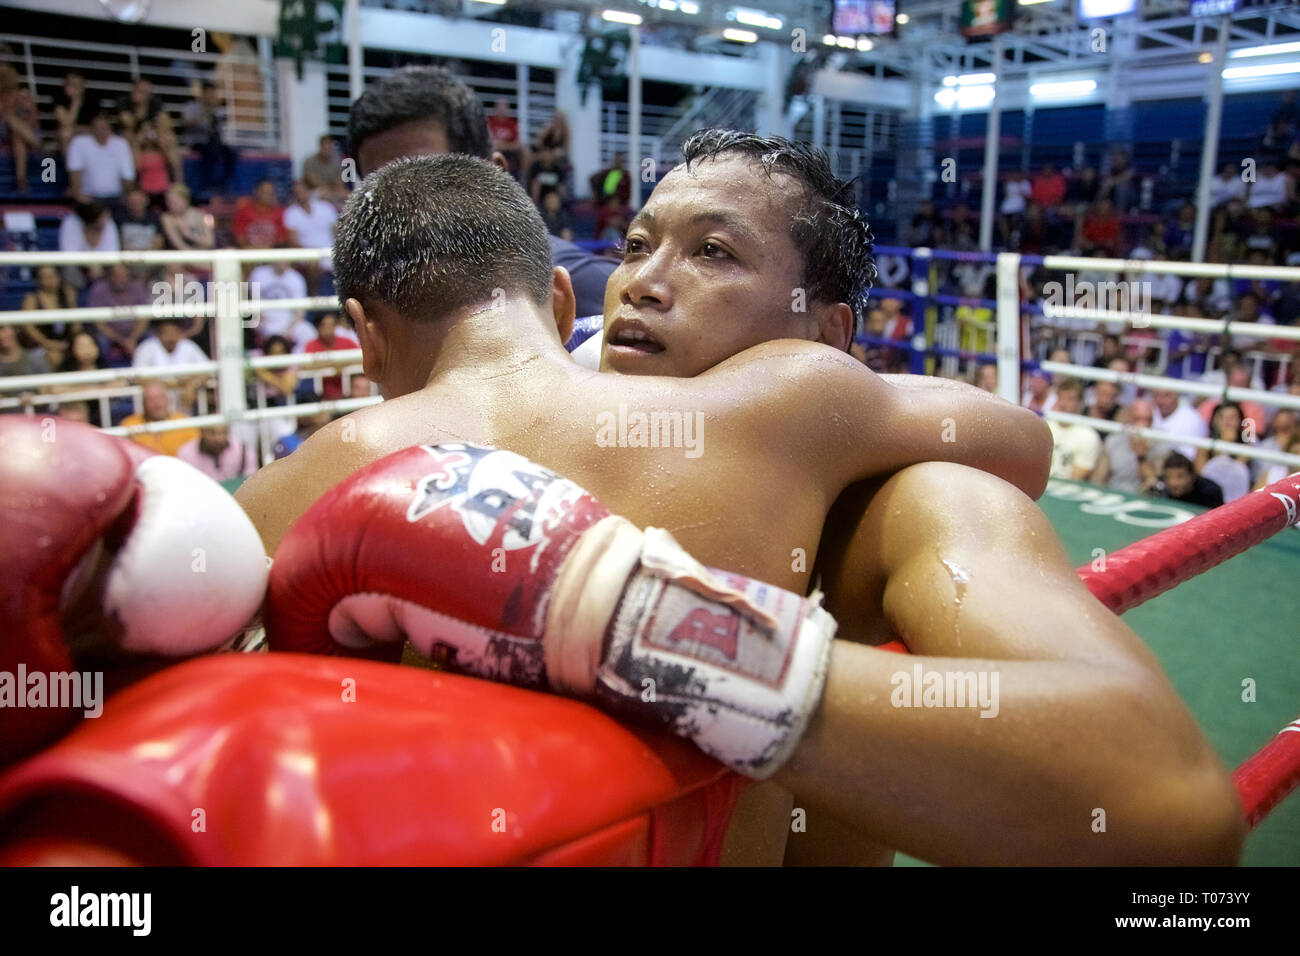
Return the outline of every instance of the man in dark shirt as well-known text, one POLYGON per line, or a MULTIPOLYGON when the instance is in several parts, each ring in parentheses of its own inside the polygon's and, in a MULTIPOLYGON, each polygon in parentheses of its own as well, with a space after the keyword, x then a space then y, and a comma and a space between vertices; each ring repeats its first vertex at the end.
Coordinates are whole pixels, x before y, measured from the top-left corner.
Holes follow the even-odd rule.
POLYGON ((1179 452, 1170 452, 1165 459, 1161 475, 1163 493, 1165 497, 1178 501, 1210 508, 1221 506, 1224 502, 1221 487, 1215 482, 1196 474, 1192 462, 1179 452))
MULTIPOLYGON (((349 121, 350 150, 357 163, 357 174, 364 176, 400 157, 450 153, 462 153, 489 160, 501 168, 509 170, 505 157, 493 150, 483 109, 477 95, 442 67, 409 67, 394 71, 369 85, 364 94, 353 103, 349 121)), ((552 235, 550 239, 553 265, 563 266, 570 274, 577 300, 578 317, 603 313, 605 284, 618 263, 590 254, 578 246, 552 235)))

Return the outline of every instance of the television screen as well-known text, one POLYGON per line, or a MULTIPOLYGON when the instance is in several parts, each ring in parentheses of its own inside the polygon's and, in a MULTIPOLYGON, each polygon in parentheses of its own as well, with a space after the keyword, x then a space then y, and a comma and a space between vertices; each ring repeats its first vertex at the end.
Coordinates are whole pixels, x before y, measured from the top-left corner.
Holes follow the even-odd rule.
POLYGON ((1014 0, 963 0, 961 12, 960 34, 968 39, 988 36, 1008 31, 1012 28, 1012 22, 1015 4, 1014 0))
POLYGON ((1138 8, 1138 0, 1079 0, 1078 9, 1079 19, 1092 19, 1125 15, 1135 13, 1138 8))
POLYGON ((880 35, 893 33, 895 28, 896 0, 834 0, 831 32, 838 36, 880 35))

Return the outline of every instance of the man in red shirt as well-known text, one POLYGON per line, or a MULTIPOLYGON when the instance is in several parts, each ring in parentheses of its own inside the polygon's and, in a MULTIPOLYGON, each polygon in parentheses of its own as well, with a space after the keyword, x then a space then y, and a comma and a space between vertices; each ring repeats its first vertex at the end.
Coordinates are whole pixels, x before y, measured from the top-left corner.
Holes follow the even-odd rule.
POLYGON ((257 185, 253 198, 242 198, 237 204, 234 215, 233 230, 237 245, 241 248, 264 249, 273 248, 283 243, 288 238, 283 221, 284 209, 277 201, 274 184, 269 180, 263 180, 257 185))
MULTIPOLYGON (((357 341, 349 336, 337 332, 338 318, 335 313, 326 313, 318 322, 318 337, 310 341, 304 346, 303 351, 308 354, 328 351, 360 348, 357 341)), ((322 379, 321 394, 322 400, 332 400, 344 398, 341 375, 336 375, 322 379)))
POLYGON ((1031 193, 1031 199, 1046 211, 1053 211, 1064 199, 1067 187, 1064 177, 1050 164, 1046 164, 1040 173, 1033 181, 1031 193))
POLYGON ((1081 232, 1086 248, 1096 249, 1104 254, 1113 256, 1117 253, 1121 229, 1121 222, 1110 199, 1101 199, 1096 202, 1083 221, 1081 232))

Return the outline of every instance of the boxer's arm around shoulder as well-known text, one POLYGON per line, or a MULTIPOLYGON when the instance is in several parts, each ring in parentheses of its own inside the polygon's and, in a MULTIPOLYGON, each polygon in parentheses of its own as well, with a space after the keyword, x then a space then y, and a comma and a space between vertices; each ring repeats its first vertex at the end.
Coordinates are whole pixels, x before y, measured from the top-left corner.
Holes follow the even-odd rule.
POLYGON ((868 507, 861 530, 885 576, 883 611, 888 623, 917 657, 904 657, 837 640, 821 710, 778 781, 824 803, 827 811, 862 826, 877 840, 924 859, 944 864, 1061 864, 1227 865, 1237 863, 1245 833, 1242 812, 1229 776, 1145 644, 1091 595, 1077 576, 1041 510, 1005 482, 966 467, 932 462, 906 469, 887 481, 868 507), (954 691, 959 685, 971 692, 963 706, 954 691))
POLYGON ((846 354, 817 343, 781 339, 752 348, 697 379, 730 374, 750 382, 747 398, 762 415, 767 429, 784 429, 805 448, 810 441, 823 447, 811 450, 834 471, 829 481, 840 486, 891 473, 909 465, 927 461, 953 462, 979 469, 1010 482, 1030 497, 1037 498, 1047 485, 1052 445, 1051 432, 1040 418, 1029 411, 964 384, 922 376, 893 376, 907 384, 889 382, 846 354), (763 390, 754 390, 753 381, 763 382, 763 390))

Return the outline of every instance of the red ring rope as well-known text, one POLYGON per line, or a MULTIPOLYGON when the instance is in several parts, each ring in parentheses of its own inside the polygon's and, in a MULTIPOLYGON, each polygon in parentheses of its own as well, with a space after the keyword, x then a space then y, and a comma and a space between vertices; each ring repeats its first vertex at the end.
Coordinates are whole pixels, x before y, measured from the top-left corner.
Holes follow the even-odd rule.
MULTIPOLYGON (((1300 474, 1295 474, 1220 507, 1138 541, 1106 557, 1101 570, 1093 570, 1091 564, 1076 570, 1090 591, 1118 615, 1231 558, 1300 521, 1300 474)), ((1249 825, 1253 828, 1300 783, 1300 719, 1285 727, 1271 741, 1239 767, 1233 777, 1249 825)), ((907 653, 906 647, 898 640, 879 646, 883 650, 907 653)))

